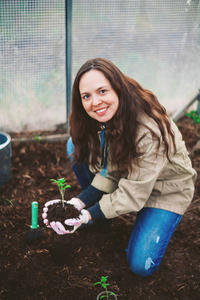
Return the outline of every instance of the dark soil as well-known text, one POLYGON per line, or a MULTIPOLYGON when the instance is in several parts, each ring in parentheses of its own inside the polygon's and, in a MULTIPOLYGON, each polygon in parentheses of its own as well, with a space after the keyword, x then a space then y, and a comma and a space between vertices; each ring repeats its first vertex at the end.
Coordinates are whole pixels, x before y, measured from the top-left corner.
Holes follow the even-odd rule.
POLYGON ((44 203, 52 199, 60 198, 58 190, 50 181, 51 177, 57 179, 63 177, 73 188, 66 190, 66 199, 70 199, 80 193, 81 189, 72 171, 66 155, 66 142, 51 142, 37 141, 13 143, 12 171, 13 177, 5 186, 0 188, 0 299, 11 299, 57 300, 61 299, 74 300, 95 299, 102 290, 101 285, 93 286, 102 276, 108 276, 109 289, 116 293, 119 299, 123 300, 146 299, 156 299, 160 300, 171 299, 182 300, 199 299, 200 291, 200 207, 199 203, 200 195, 200 146, 195 144, 200 140, 200 125, 194 125, 190 119, 184 119, 179 122, 179 126, 182 132, 192 158, 193 164, 199 174, 197 179, 194 199, 184 216, 168 246, 166 253, 159 269, 152 277, 144 278, 134 275, 130 270, 126 260, 126 254, 125 250, 134 224, 136 213, 126 215, 113 219, 111 226, 100 229, 79 230, 72 234, 59 236, 51 229, 44 227, 41 216, 44 203), (40 228, 44 228, 44 233, 41 239, 35 240, 30 244, 26 244, 26 232, 30 230, 31 218, 31 202, 36 200, 39 204, 39 222, 40 228))
POLYGON ((74 206, 66 203, 64 203, 64 208, 61 202, 60 203, 56 203, 52 205, 48 206, 48 217, 49 223, 53 221, 57 221, 61 222, 65 229, 70 231, 73 230, 74 226, 70 226, 65 224, 64 221, 67 219, 74 218, 78 218, 80 213, 74 206))

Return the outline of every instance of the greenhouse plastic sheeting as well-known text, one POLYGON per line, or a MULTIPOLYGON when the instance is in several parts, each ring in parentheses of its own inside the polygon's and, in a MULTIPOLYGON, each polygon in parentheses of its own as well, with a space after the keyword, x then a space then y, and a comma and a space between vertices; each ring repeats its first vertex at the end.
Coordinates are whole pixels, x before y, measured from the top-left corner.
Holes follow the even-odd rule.
MULTIPOLYGON (((170 0, 166 1, 140 0, 118 0, 84 1, 78 0, 72 2, 72 81, 81 65, 88 59, 96 57, 103 57, 111 60, 126 74, 140 82, 144 87, 153 91, 170 114, 177 110, 197 94, 200 84, 200 3, 196 0, 170 0)), ((0 77, 0 129, 15 131, 53 129, 66 122, 65 33, 65 1, 41 0, 26 0, 22 1, 0 0, 0 22, 1 26, 0 61, 1 70, 0 77)))
POLYGON ((17 131, 21 131, 45 129, 51 129, 66 120, 65 97, 66 93, 65 88, 65 1, 35 0, 0 0, 0 23, 1 27, 0 40, 0 65, 1 69, 0 76, 0 128, 6 130, 17 131))

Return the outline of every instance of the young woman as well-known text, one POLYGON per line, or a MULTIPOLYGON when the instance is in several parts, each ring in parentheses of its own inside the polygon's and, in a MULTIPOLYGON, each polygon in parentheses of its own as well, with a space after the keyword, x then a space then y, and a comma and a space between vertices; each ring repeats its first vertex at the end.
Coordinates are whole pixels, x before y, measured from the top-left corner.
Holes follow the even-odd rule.
POLYGON ((83 224, 96 220, 112 219, 120 215, 132 212, 138 212, 136 220, 127 248, 127 257, 131 270, 136 274, 143 276, 148 276, 152 274, 158 269, 168 244, 182 216, 192 200, 194 191, 194 184, 196 173, 192 166, 181 134, 153 93, 143 88, 139 83, 125 75, 111 62, 102 58, 90 59, 81 67, 76 76, 72 90, 72 109, 70 119, 70 131, 71 137, 67 144, 67 151, 74 171, 83 189, 80 195, 68 201, 81 211, 79 219, 69 219, 64 222, 68 225, 74 225, 74 231, 68 232, 60 222, 48 222, 48 206, 58 200, 46 202, 43 215, 44 223, 51 227, 59 234, 72 233, 83 224))

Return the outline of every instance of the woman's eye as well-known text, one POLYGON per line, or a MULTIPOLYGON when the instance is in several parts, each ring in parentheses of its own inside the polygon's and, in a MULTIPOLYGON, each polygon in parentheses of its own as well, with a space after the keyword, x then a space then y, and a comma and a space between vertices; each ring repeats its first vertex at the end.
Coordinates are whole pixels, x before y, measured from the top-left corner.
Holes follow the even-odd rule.
POLYGON ((87 100, 89 97, 89 95, 84 95, 82 98, 83 100, 87 100))
POLYGON ((107 91, 104 89, 100 91, 100 94, 103 94, 107 91))

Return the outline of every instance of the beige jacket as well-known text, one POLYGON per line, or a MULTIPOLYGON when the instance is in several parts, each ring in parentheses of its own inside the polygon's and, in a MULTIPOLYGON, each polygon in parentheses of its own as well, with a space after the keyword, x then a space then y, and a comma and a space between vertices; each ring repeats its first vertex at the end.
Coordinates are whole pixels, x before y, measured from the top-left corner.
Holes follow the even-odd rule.
MULTIPOLYGON (((134 166, 134 173, 119 174, 109 163, 109 150, 108 148, 107 178, 100 175, 101 168, 100 167, 92 182, 92 186, 108 193, 103 196, 99 202, 100 207, 106 218, 113 218, 123 214, 140 211, 143 207, 150 207, 168 210, 183 215, 192 200, 194 192, 194 184, 196 177, 196 172, 192 167, 190 159, 180 132, 175 124, 171 121, 172 128, 175 134, 176 150, 175 155, 172 148, 170 155, 171 163, 163 153, 163 143, 162 143, 156 156, 157 142, 150 131, 144 126, 140 126, 138 133, 138 148, 140 152, 144 153, 141 157, 140 166, 134 166), (141 139, 145 132, 145 137, 141 139)), ((159 134, 160 132, 156 123, 151 119, 144 116, 142 122, 159 134)))

